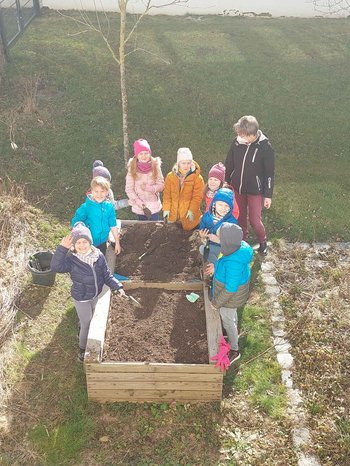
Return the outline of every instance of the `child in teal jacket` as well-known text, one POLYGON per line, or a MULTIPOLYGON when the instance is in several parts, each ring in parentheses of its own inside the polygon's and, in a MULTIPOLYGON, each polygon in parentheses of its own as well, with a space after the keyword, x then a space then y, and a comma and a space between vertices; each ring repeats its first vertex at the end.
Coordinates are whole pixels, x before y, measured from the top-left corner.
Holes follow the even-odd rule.
POLYGON ((98 176, 91 181, 91 194, 87 194, 86 201, 77 210, 72 220, 71 225, 74 226, 76 222, 81 221, 90 229, 93 241, 93 245, 99 249, 105 254, 106 250, 106 244, 110 230, 114 236, 115 244, 115 253, 119 254, 121 249, 119 239, 119 234, 117 226, 115 210, 112 203, 106 200, 109 192, 110 186, 109 182, 105 178, 98 176))
POLYGON ((221 227, 218 231, 221 247, 221 253, 214 267, 212 294, 212 306, 219 309, 223 327, 227 334, 227 338, 231 348, 230 363, 240 358, 238 342, 238 331, 237 326, 238 322, 237 313, 237 308, 242 306, 246 303, 249 293, 250 269, 250 265, 253 255, 253 249, 243 240, 243 231, 238 225, 231 223, 223 223, 221 227))

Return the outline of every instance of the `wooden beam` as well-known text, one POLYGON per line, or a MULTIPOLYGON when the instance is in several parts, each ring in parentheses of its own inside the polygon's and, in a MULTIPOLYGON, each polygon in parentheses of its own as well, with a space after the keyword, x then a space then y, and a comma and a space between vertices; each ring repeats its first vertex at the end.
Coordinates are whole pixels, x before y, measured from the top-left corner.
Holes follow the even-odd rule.
POLYGON ((199 280, 182 282, 159 282, 143 281, 131 280, 129 281, 123 281, 122 283, 125 290, 130 290, 138 288, 160 288, 168 290, 183 291, 181 290, 201 291, 203 288, 203 282, 199 280))
POLYGON ((207 339, 208 343, 209 363, 214 365, 214 363, 210 358, 218 353, 219 350, 220 338, 222 335, 222 328, 219 310, 214 309, 211 305, 209 298, 208 291, 208 287, 203 283, 204 300, 204 304, 206 317, 207 339))
POLYGON ((222 393, 221 395, 221 388, 216 390, 208 391, 166 390, 159 391, 155 390, 97 390, 93 389, 89 390, 89 399, 101 402, 115 402, 119 401, 138 402, 162 402, 166 401, 197 402, 221 401, 222 393))
POLYGON ((221 373, 214 366, 207 364, 193 364, 171 363, 156 363, 134 362, 103 362, 101 363, 92 363, 86 364, 86 373, 101 373, 105 372, 134 373, 143 373, 141 372, 150 373, 154 372, 157 373, 174 373, 207 374, 209 373, 214 374, 221 373))
MULTIPOLYGON (((106 328, 111 297, 111 293, 110 288, 105 284, 100 295, 99 295, 93 317, 91 321, 89 330, 84 363, 98 362, 101 362, 106 328)), ((116 258, 114 250, 110 245, 106 252, 106 257, 107 263, 112 273, 113 273, 115 266, 116 258)))

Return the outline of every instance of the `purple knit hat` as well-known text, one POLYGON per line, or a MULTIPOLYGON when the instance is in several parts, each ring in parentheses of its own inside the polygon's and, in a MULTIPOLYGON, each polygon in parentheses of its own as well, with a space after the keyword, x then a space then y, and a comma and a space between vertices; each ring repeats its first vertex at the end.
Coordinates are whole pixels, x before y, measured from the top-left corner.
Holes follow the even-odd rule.
POLYGON ((213 177, 218 179, 222 182, 226 181, 225 180, 225 172, 226 170, 225 165, 220 162, 216 164, 210 169, 208 176, 208 178, 213 177))
POLYGON ((110 182, 111 182, 111 175, 109 171, 105 166, 104 168, 103 162, 99 160, 95 160, 94 164, 93 162, 93 167, 92 174, 93 178, 100 176, 106 179, 110 182))
POLYGON ((83 238, 90 242, 88 243, 92 244, 92 236, 89 228, 85 226, 86 225, 82 222, 80 221, 75 223, 73 228, 72 231, 72 241, 74 246, 76 245, 75 244, 78 240, 83 238))

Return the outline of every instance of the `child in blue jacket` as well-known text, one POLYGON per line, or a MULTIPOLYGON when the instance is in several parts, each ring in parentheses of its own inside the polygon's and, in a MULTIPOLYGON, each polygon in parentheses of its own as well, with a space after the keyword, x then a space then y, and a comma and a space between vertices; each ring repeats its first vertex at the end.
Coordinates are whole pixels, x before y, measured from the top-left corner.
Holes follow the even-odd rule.
POLYGON ((92 238, 90 230, 81 222, 77 222, 72 231, 72 236, 65 236, 57 248, 53 256, 51 263, 51 270, 58 273, 69 273, 73 283, 71 288, 71 292, 80 323, 79 342, 79 352, 78 359, 83 363, 88 333, 90 324, 98 298, 98 296, 101 292, 104 284, 110 287, 113 291, 117 290, 121 296, 125 295, 122 285, 117 279, 112 276, 108 268, 105 257, 100 250, 92 246, 92 238))
POLYGON ((86 200, 77 210, 72 220, 71 224, 73 227, 76 222, 81 221, 90 229, 92 237, 93 245, 99 249, 105 255, 109 232, 111 231, 114 237, 115 243, 115 253, 119 254, 121 250, 119 239, 119 234, 117 226, 115 210, 112 203, 106 200, 110 189, 110 184, 107 179, 97 175, 91 182, 91 193, 87 195, 86 200))
POLYGON ((240 358, 240 353, 238 343, 238 333, 237 326, 238 322, 237 313, 237 308, 242 306, 246 303, 249 293, 250 269, 250 265, 253 255, 253 249, 243 240, 243 231, 238 225, 230 223, 223 223, 218 231, 221 247, 221 253, 215 265, 209 264, 207 267, 207 273, 213 273, 212 302, 213 307, 219 309, 221 318, 222 324, 227 334, 227 338, 231 348, 230 363, 240 358))
POLYGON ((202 216, 199 228, 199 232, 201 239, 205 246, 200 248, 200 252, 204 255, 205 261, 207 258, 209 263, 215 264, 220 252, 220 242, 216 233, 224 222, 236 224, 237 222, 232 213, 234 202, 234 195, 233 191, 227 188, 220 188, 215 194, 213 198, 208 211, 202 216))

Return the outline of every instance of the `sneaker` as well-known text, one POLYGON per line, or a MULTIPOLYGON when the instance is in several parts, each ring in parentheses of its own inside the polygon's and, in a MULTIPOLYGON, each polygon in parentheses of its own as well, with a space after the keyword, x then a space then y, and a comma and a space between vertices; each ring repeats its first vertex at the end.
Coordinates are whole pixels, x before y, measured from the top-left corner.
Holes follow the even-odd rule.
POLYGON ((78 359, 79 362, 83 363, 84 361, 85 353, 85 349, 79 348, 78 359))
POLYGON ((258 253, 265 255, 267 254, 267 250, 268 248, 266 240, 265 242, 260 243, 259 247, 257 251, 258 251, 258 253))
POLYGON ((229 357, 230 363, 231 366, 233 362, 237 361, 241 357, 240 352, 236 350, 237 351, 231 350, 230 353, 229 357))

